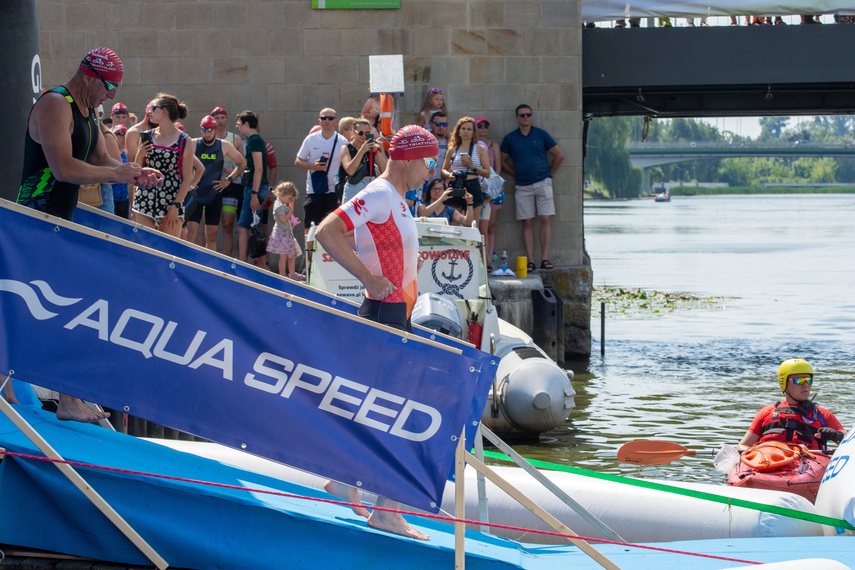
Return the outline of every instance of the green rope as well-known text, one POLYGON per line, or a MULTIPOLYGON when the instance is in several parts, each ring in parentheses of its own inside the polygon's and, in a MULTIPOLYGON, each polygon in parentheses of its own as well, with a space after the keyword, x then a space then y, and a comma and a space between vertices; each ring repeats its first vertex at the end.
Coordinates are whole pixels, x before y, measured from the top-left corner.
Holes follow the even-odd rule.
MULTIPOLYGON (((855 531, 855 526, 844 520, 773 505, 766 504, 668 485, 651 481, 610 474, 596 472, 580 468, 562 465, 536 460, 526 459, 532 466, 588 477, 650 489, 682 495, 733 506, 770 513, 824 525, 855 531)), ((484 450, 484 456, 503 461, 513 461, 507 455, 484 450)))

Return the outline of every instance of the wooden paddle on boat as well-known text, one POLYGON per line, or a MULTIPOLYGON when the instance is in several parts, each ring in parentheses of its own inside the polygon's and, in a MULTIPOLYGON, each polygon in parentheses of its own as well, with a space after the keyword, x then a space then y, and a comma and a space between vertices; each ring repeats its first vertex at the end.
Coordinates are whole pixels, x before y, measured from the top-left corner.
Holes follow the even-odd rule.
MULTIPOLYGON (((677 444, 665 441, 643 440, 637 440, 626 443, 619 449, 617 454, 618 460, 624 463, 639 465, 656 465, 669 463, 688 455, 694 455, 698 452, 677 444)), ((704 451, 703 453, 710 453, 714 455, 715 451, 704 451)))

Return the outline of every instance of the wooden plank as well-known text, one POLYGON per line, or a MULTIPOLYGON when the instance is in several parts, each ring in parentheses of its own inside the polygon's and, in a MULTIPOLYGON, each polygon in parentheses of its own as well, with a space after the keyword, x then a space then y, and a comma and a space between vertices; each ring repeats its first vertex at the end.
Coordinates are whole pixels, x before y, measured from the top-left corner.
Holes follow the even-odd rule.
MULTIPOLYGON (((149 559, 159 570, 168 568, 168 563, 125 521, 70 465, 63 463, 53 463, 57 468, 149 559)), ((59 461, 64 460, 52 447, 4 398, 0 398, 0 409, 46 457, 59 461)))
MULTIPOLYGON (((466 451, 466 462, 478 471, 482 473, 502 490, 540 518, 559 533, 571 535, 577 534, 542 508, 472 455, 466 451)), ((621 570, 618 566, 584 540, 573 538, 567 538, 570 542, 589 556, 596 562, 608 570, 621 570)))

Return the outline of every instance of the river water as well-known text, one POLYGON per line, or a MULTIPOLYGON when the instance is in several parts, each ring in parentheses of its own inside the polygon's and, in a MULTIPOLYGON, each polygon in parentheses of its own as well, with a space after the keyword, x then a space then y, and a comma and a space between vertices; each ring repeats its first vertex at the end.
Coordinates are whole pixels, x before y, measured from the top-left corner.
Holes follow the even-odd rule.
POLYGON ((723 483, 727 477, 713 469, 712 454, 687 457, 667 465, 640 467, 618 463, 615 452, 623 443, 636 439, 662 439, 702 451, 714 451, 739 441, 759 408, 781 399, 776 377, 779 362, 792 357, 806 358, 814 367, 816 402, 832 410, 848 430, 855 418, 855 195, 766 195, 758 196, 676 197, 669 203, 656 203, 651 199, 624 201, 586 201, 584 211, 586 249, 592 261, 595 288, 642 290, 650 300, 668 293, 681 295, 678 301, 663 304, 611 300, 605 312, 605 355, 600 354, 599 301, 594 302, 591 326, 594 339, 590 361, 567 363, 575 372, 576 408, 563 426, 542 436, 539 444, 514 446, 523 456, 611 473, 647 478, 723 483))

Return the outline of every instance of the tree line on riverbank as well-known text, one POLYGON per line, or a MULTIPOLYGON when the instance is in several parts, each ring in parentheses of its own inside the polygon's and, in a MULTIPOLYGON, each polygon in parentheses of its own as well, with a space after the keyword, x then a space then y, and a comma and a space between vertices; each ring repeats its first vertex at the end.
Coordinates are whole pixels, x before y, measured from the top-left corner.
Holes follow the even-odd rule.
MULTIPOLYGON (((752 142, 804 142, 839 144, 852 143, 855 132, 855 118, 848 116, 822 116, 795 123, 791 117, 765 117, 760 119, 761 133, 756 139, 741 136, 694 119, 678 118, 646 121, 644 117, 613 117, 592 119, 588 128, 585 164, 585 178, 593 183, 586 190, 598 195, 619 198, 638 197, 641 183, 641 170, 630 165, 627 144, 648 141, 653 143, 752 142)), ((789 158, 769 157, 706 159, 659 166, 650 168, 652 183, 675 181, 688 183, 670 190, 676 195, 780 193, 851 192, 855 190, 855 158, 829 158, 809 157, 789 158), (689 185, 697 182, 725 182, 728 187, 706 188, 689 185), (811 185, 852 183, 852 187, 843 186, 833 188, 811 185), (785 186, 775 187, 776 184, 807 184, 801 187, 785 186)))

